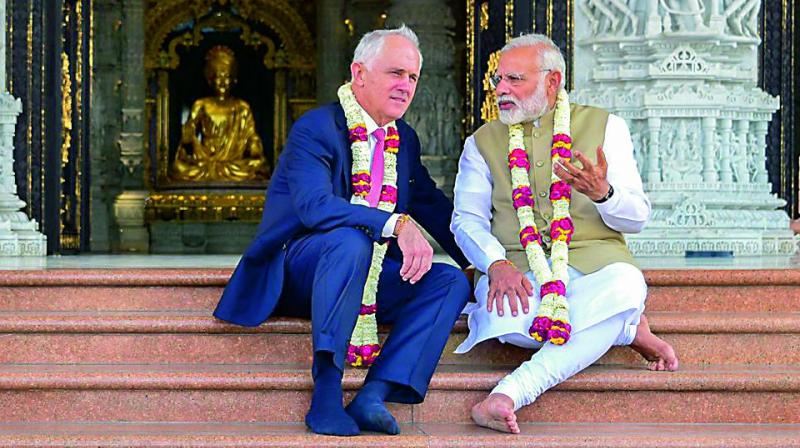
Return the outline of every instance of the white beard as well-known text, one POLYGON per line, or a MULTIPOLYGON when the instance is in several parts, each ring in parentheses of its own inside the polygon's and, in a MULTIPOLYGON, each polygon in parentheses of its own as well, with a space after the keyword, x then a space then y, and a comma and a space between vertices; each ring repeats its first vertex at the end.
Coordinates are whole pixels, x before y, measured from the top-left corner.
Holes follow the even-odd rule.
POLYGON ((510 110, 500 110, 499 114, 499 118, 501 122, 507 125, 512 125, 536 120, 545 114, 548 108, 548 103, 544 83, 542 82, 537 87, 535 92, 530 96, 521 101, 509 95, 505 95, 498 98, 497 102, 506 101, 514 103, 517 107, 510 110))

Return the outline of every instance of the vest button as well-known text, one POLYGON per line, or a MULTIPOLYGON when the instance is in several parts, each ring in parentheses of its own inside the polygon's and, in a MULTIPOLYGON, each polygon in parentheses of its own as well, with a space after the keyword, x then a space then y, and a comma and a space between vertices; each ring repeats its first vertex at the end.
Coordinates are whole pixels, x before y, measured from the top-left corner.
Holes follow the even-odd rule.
POLYGON ((540 191, 539 194, 539 196, 543 198, 546 197, 547 193, 544 191, 540 191))
POLYGON ((535 131, 533 134, 534 138, 539 138, 541 134, 539 131, 535 131))
POLYGON ((552 238, 548 236, 544 236, 543 239, 546 243, 550 243, 551 239, 552 238))
POLYGON ((540 160, 536 162, 536 166, 538 167, 542 167, 544 164, 544 162, 540 160))

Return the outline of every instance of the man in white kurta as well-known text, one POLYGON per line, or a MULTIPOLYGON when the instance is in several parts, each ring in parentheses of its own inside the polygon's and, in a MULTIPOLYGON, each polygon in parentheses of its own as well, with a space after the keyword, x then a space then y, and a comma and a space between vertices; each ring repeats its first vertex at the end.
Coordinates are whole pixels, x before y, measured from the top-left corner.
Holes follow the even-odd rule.
POLYGON ((467 306, 469 335, 455 353, 465 353, 481 342, 493 338, 522 347, 540 349, 526 362, 503 379, 486 399, 473 408, 473 419, 480 425, 507 432, 520 432, 514 411, 533 402, 540 394, 595 362, 613 345, 630 345, 652 362, 652 370, 676 370, 678 362, 671 347, 649 331, 643 312, 647 288, 641 271, 635 267, 621 234, 640 232, 649 218, 651 205, 643 190, 628 128, 624 120, 599 109, 577 106, 571 107, 571 130, 576 158, 552 170, 573 189, 570 211, 576 226, 569 254, 569 280, 566 296, 570 307, 571 339, 564 345, 537 342, 528 332, 540 301, 539 284, 531 272, 518 239, 519 224, 513 210, 507 160, 508 124, 524 124, 526 149, 530 162, 531 188, 536 198, 535 214, 546 255, 551 244, 548 229, 553 209, 547 209, 551 164, 548 159, 553 132, 553 112, 556 96, 563 87, 564 60, 558 48, 545 36, 529 35, 516 38, 504 47, 494 80, 501 120, 486 124, 465 142, 455 186, 455 207, 451 228, 461 249, 480 274, 475 290, 476 303, 467 306))

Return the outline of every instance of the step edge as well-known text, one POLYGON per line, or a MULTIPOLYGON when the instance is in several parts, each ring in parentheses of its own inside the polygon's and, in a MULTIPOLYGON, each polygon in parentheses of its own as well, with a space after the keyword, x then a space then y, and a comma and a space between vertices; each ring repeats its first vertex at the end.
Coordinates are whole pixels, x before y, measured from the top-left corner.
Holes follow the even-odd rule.
MULTIPOLYGON (((138 268, 134 269, 111 268, 107 269, 62 269, 40 270, 0 270, 0 286, 225 286, 233 272, 233 268, 138 268)), ((647 269, 643 271, 647 284, 653 286, 762 286, 766 285, 785 286, 800 286, 800 269, 788 269, 647 269)))

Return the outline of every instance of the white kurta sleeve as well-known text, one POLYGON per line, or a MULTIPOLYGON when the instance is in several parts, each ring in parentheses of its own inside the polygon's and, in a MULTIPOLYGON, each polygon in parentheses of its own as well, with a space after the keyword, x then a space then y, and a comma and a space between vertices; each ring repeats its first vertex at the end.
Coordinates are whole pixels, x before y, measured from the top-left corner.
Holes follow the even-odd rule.
POLYGON ((492 192, 493 184, 490 171, 488 166, 478 150, 472 135, 465 141, 464 150, 459 161, 459 166, 454 189, 454 210, 450 227, 456 242, 468 260, 480 271, 486 273, 490 265, 497 260, 505 259, 506 251, 496 237, 491 233, 492 203, 492 192))
POLYGON ((607 180, 614 188, 614 193, 608 201, 596 205, 603 221, 612 229, 625 233, 637 233, 641 231, 649 219, 651 211, 651 204, 643 189, 642 182, 636 161, 633 155, 633 144, 627 124, 623 119, 611 113, 608 118, 603 148, 608 165, 607 180))

